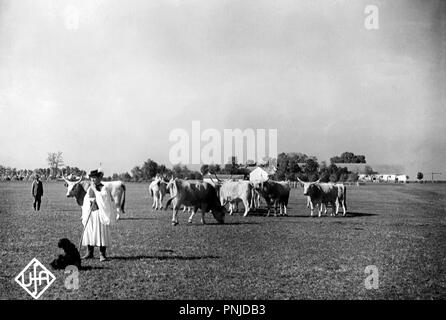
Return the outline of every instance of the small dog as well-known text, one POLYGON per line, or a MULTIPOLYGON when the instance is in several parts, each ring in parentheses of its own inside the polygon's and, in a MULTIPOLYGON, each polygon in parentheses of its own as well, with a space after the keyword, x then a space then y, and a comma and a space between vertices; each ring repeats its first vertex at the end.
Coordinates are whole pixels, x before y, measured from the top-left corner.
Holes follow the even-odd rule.
POLYGON ((65 269, 69 265, 73 265, 80 269, 81 267, 81 259, 80 254, 78 250, 75 246, 70 240, 66 238, 61 238, 58 243, 58 247, 64 250, 64 254, 59 255, 58 258, 54 259, 50 264, 54 269, 65 269))

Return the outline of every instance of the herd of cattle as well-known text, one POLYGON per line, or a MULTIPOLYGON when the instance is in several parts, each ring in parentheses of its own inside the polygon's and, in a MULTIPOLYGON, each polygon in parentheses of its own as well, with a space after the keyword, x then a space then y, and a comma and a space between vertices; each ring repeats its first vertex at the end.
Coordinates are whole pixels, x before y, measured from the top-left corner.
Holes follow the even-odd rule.
MULTIPOLYGON (((166 204, 165 211, 172 203, 173 210, 172 225, 178 225, 177 215, 179 210, 187 211, 191 214, 187 222, 191 223, 194 215, 200 209, 202 214, 200 222, 205 223, 204 216, 206 212, 211 212, 218 223, 224 223, 226 211, 226 205, 229 205, 229 214, 232 215, 239 202, 243 203, 245 209, 244 216, 248 215, 250 211, 256 211, 259 207, 261 197, 266 202, 268 211, 266 216, 270 216, 271 206, 274 206, 274 215, 277 216, 277 207, 279 207, 279 215, 286 215, 290 192, 289 183, 269 180, 256 182, 252 182, 244 180, 228 180, 223 182, 219 180, 208 182, 199 180, 183 180, 172 177, 167 183, 164 177, 156 176, 149 186, 149 191, 153 201, 152 209, 159 210, 163 209, 163 199, 167 193, 171 195, 166 204)), ((346 188, 343 184, 314 182, 306 182, 298 180, 303 189, 303 193, 307 198, 307 205, 310 209, 310 215, 313 216, 315 208, 319 210, 318 214, 319 218, 324 210, 326 215, 328 205, 332 206, 332 216, 337 215, 341 206, 345 217, 347 211, 346 200, 346 188)), ((126 188, 123 182, 118 181, 103 182, 105 188, 109 189, 116 207, 118 220, 124 209, 126 188)), ((73 181, 64 177, 68 189, 66 196, 75 198, 78 205, 82 206, 85 195, 90 183, 81 177, 73 181)))

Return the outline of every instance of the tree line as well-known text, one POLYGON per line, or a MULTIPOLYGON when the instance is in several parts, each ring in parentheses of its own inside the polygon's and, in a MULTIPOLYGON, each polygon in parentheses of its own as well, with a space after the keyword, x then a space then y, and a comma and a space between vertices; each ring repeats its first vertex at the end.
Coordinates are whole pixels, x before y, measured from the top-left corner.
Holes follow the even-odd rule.
MULTIPOLYGON (((361 155, 356 155, 350 152, 345 152, 338 156, 332 157, 328 166, 325 161, 319 163, 317 157, 295 152, 285 153, 283 152, 278 155, 277 159, 267 159, 260 166, 269 167, 274 166, 277 170, 271 178, 275 180, 284 180, 297 181, 298 178, 307 181, 315 181, 319 179, 323 182, 352 181, 357 181, 358 175, 349 171, 346 167, 342 167, 339 163, 366 163, 365 156, 361 155)), ((224 165, 214 164, 203 164, 198 172, 190 169, 185 165, 177 164, 170 169, 163 164, 159 164, 155 161, 151 159, 143 162, 142 165, 133 167, 130 172, 114 173, 110 176, 104 177, 104 180, 118 180, 138 182, 149 181, 153 179, 157 174, 167 177, 173 176, 184 179, 201 179, 209 173, 216 174, 242 175, 247 179, 249 178, 250 168, 255 167, 257 163, 248 160, 246 164, 241 164, 237 163, 236 158, 232 157, 230 162, 224 165)), ((34 170, 5 167, 0 165, 0 180, 30 180, 36 172, 45 180, 58 179, 69 175, 77 176, 86 175, 86 171, 77 167, 65 166, 61 151, 53 153, 48 153, 47 161, 49 168, 39 168, 34 170)), ((370 173, 374 172, 369 166, 370 173)))

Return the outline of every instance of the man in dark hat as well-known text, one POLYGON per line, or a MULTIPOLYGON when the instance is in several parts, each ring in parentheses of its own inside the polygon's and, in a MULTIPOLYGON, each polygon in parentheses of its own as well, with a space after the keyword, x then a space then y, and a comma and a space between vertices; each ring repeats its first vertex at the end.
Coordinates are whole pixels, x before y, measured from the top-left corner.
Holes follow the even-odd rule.
POLYGON ((85 231, 82 240, 82 245, 87 246, 87 253, 81 258, 85 259, 89 259, 93 258, 94 248, 95 246, 99 247, 100 253, 100 261, 106 261, 106 247, 111 245, 110 224, 116 223, 116 212, 110 191, 102 183, 103 172, 99 170, 92 170, 89 175, 91 182, 90 186, 87 191, 87 195, 82 208, 82 222, 85 228, 85 231))
POLYGON ((34 199, 33 205, 34 211, 40 211, 41 199, 41 198, 43 195, 43 185, 39 178, 39 174, 35 174, 34 177, 34 179, 32 185, 32 195, 34 198, 34 199))

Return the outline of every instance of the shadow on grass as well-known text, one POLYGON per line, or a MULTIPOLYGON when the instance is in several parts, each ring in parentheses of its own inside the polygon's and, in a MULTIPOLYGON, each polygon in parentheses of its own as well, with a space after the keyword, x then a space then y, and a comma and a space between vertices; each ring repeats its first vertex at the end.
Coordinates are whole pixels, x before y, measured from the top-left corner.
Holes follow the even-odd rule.
POLYGON ((86 266, 84 265, 79 268, 79 271, 83 271, 100 270, 107 269, 107 268, 100 266, 86 266))
MULTIPOLYGON (((222 224, 221 224, 217 222, 206 222, 205 226, 206 225, 217 225, 221 226, 240 225, 256 225, 260 224, 258 222, 242 221, 237 221, 235 222, 226 222, 222 224)), ((200 223, 193 223, 191 224, 188 225, 202 226, 204 226, 200 223)))
POLYGON ((125 218, 120 218, 119 221, 132 220, 155 220, 155 218, 151 217, 127 217, 125 218))
MULTIPOLYGON (((378 214, 367 213, 357 212, 347 212, 346 216, 343 218, 354 217, 362 217, 373 216, 377 216, 378 214)), ((342 217, 342 214, 339 214, 337 215, 342 217)))
POLYGON ((154 259, 161 260, 193 260, 212 259, 218 259, 221 257, 217 256, 210 255, 198 256, 183 256, 177 255, 159 256, 155 255, 151 256, 141 255, 136 255, 134 256, 118 256, 112 257, 109 259, 114 260, 125 260, 123 261, 133 260, 154 259))

